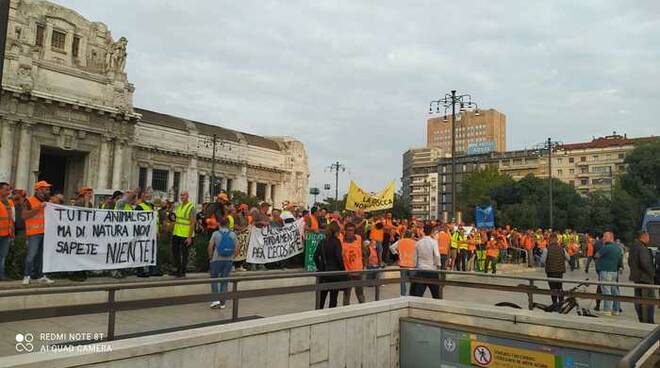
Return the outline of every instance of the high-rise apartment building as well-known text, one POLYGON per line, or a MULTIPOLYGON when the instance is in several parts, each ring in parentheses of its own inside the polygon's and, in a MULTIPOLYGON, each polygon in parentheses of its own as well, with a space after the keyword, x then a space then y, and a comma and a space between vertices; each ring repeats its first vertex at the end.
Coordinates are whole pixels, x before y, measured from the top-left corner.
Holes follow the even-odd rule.
MULTIPOLYGON (((455 141, 456 145, 455 149, 458 154, 474 154, 492 152, 502 152, 506 151, 506 116, 502 113, 494 109, 476 111, 465 111, 457 114, 456 124, 455 141)), ((437 147, 451 154, 452 126, 452 115, 429 118, 427 121, 427 147, 437 147)))

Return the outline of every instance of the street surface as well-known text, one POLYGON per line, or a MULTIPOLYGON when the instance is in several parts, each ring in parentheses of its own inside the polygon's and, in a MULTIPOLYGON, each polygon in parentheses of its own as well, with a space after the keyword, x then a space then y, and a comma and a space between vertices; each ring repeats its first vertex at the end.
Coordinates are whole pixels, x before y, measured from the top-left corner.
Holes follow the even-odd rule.
MULTIPOLYGON (((231 319, 231 301, 228 306, 225 310, 209 309, 209 303, 199 303, 121 312, 117 313, 116 335, 129 334, 224 320, 231 319)), ((41 336, 52 342, 54 335, 40 335, 44 333, 56 334, 85 333, 95 333, 106 334, 107 314, 76 316, 24 321, 0 324, 0 356, 16 355, 16 335, 31 333, 35 338, 36 352, 41 348, 41 336)), ((313 292, 244 299, 239 301, 239 317, 255 316, 268 317, 305 311, 314 310, 315 296, 313 292)), ((467 288, 447 287, 443 290, 445 299, 492 305, 498 302, 505 301, 513 302, 526 309, 527 303, 526 294, 467 288)), ((484 282, 515 286, 525 282, 521 280, 507 280, 470 276, 458 276, 461 281, 484 282)), ((596 275, 593 269, 588 275, 583 271, 566 272, 565 279, 573 280, 596 279, 596 275)), ((399 296, 399 284, 392 284, 381 287, 381 298, 395 298, 399 296)), ((636 319, 633 304, 623 303, 623 315, 616 317, 602 317, 632 321, 636 319)), ((525 277, 546 277, 540 268, 521 272, 510 271, 505 274, 525 277)), ((366 288, 365 293, 368 302, 374 300, 374 288, 366 288)), ((550 303, 550 296, 535 296, 535 301, 542 303, 550 303)), ((595 301, 585 300, 583 306, 593 309, 595 301)), ((628 282, 627 270, 621 277, 621 282, 628 282)), ((622 290, 623 295, 633 295, 633 290, 622 290)), ((351 298, 351 303, 358 303, 353 292, 351 298)), ((595 286, 591 286, 587 291, 595 293, 595 286)), ((430 292, 426 291, 425 297, 430 297, 430 292)), ((339 305, 342 301, 341 291, 339 297, 339 305)), ((546 289, 548 285, 538 285, 546 289)), ((565 284, 564 289, 571 287, 565 284)))

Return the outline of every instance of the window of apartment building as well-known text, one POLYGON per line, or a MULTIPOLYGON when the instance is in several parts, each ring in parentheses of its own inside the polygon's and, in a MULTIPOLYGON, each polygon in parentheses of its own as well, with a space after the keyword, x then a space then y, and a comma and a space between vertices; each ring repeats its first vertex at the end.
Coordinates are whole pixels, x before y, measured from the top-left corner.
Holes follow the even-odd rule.
POLYGON ((581 156, 580 159, 581 162, 586 162, 586 156, 581 156))
POLYGON ((72 46, 72 56, 74 57, 78 57, 79 55, 80 37, 76 36, 73 37, 72 46))
POLYGON ((617 165, 617 171, 621 172, 625 171, 625 165, 617 165))
POLYGON ((560 176, 564 175, 563 174, 563 170, 562 169, 558 169, 557 171, 557 175, 560 176))
POLYGON ((619 155, 618 153, 618 158, 620 159, 624 159, 625 155, 624 153, 620 153, 619 155))
POLYGON ((167 187, 168 175, 169 174, 168 170, 154 169, 152 175, 152 181, 151 186, 154 191, 160 191, 164 192, 167 191, 167 187))
POLYGON ((574 163, 574 158, 572 157, 569 158, 569 163, 574 163))
POLYGON ((145 190, 147 187, 147 168, 145 167, 140 167, 139 170, 138 186, 142 189, 145 190))
POLYGON ((569 175, 574 175, 575 173, 574 169, 569 169, 569 175))
POLYGON ((59 50, 64 51, 65 47, 66 34, 62 32, 55 30, 52 31, 51 44, 52 48, 59 50))
POLYGON ((596 166, 592 167, 592 172, 595 173, 605 174, 610 172, 610 167, 608 166, 596 166))
POLYGON ((203 203, 204 198, 204 188, 205 176, 203 175, 198 175, 197 196, 197 203, 199 204, 203 203))
POLYGON ((522 159, 514 159, 513 162, 514 165, 521 165, 522 163, 522 159))
POLYGON ((557 164, 562 164, 563 162, 563 158, 557 158, 556 161, 557 164))
POLYGON ((44 38, 45 27, 43 25, 37 24, 36 29, 36 34, 35 45, 38 46, 43 46, 44 38))
POLYGON ((173 188, 174 192, 173 196, 178 199, 179 195, 180 183, 181 173, 179 172, 174 172, 173 181, 173 188))
POLYGON ((587 179, 581 179, 580 181, 581 185, 588 185, 589 180, 587 179))
POLYGON ((599 159, 599 156, 597 155, 593 155, 592 158, 595 162, 596 161, 599 159))
POLYGON ((231 192, 233 187, 233 180, 231 178, 227 178, 226 181, 226 190, 227 192, 231 192))

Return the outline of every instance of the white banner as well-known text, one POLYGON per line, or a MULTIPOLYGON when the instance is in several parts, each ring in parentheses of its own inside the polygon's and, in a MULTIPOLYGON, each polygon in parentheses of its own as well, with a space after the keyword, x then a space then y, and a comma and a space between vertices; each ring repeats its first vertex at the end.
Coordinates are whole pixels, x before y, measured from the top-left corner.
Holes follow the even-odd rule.
POLYGON ((121 211, 64 206, 47 203, 45 210, 45 232, 43 256, 43 272, 59 272, 129 268, 156 265, 157 248, 156 237, 156 220, 155 213, 150 211, 121 211))
POLYGON ((252 227, 250 234, 247 258, 247 263, 260 264, 270 263, 283 260, 304 252, 304 219, 301 218, 292 223, 288 223, 281 227, 266 226, 262 228, 252 227))

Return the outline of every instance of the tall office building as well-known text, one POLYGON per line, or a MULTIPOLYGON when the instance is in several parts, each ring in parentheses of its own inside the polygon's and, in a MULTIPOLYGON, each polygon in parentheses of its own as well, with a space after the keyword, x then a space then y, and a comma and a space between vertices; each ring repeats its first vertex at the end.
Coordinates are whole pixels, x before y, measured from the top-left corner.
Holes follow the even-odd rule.
MULTIPOLYGON (((506 116, 502 113, 494 109, 482 110, 477 113, 469 111, 457 113, 456 126, 455 149, 458 154, 475 154, 491 152, 502 152, 506 151, 506 116)), ((440 148, 445 152, 451 153, 452 127, 452 115, 446 116, 434 117, 427 119, 427 147, 436 147, 440 148)))

